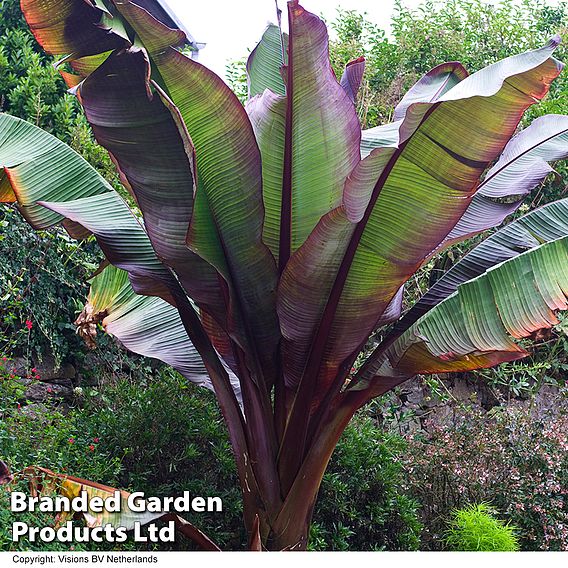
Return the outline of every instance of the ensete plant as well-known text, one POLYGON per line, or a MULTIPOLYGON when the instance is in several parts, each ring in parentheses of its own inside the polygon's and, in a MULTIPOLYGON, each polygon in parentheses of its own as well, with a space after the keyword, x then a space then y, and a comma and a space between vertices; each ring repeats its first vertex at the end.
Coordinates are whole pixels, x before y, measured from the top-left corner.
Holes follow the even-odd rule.
POLYGON ((37 230, 62 222, 73 237, 94 234, 109 263, 94 277, 88 303, 79 320, 81 333, 91 342, 99 322, 129 349, 168 363, 190 380, 214 390, 227 425, 242 487, 245 521, 254 548, 304 550, 317 491, 334 447, 353 414, 367 402, 417 374, 472 370, 525 357, 527 344, 517 341, 558 322, 554 312, 565 309, 568 289, 568 199, 549 204, 505 226, 464 257, 401 317, 405 283, 439 251, 500 224, 552 170, 547 162, 567 156, 568 116, 544 116, 514 135, 526 108, 544 97, 563 66, 551 56, 560 39, 556 38, 540 49, 507 58, 470 76, 460 63, 446 63, 431 70, 400 100, 391 123, 362 132, 354 104, 364 67, 362 58, 349 63, 338 83, 329 63, 326 25, 294 0, 287 3, 289 36, 271 24, 248 59, 249 99, 244 107, 219 76, 182 53, 187 37, 162 23, 157 3, 144 0, 21 0, 27 22, 46 52, 61 57, 61 73, 78 97, 98 142, 109 152, 138 207, 134 212, 79 155, 40 129, 8 115, 0 115, 1 200, 14 203, 37 230), (361 365, 354 365, 370 336, 381 328, 382 340, 361 365))

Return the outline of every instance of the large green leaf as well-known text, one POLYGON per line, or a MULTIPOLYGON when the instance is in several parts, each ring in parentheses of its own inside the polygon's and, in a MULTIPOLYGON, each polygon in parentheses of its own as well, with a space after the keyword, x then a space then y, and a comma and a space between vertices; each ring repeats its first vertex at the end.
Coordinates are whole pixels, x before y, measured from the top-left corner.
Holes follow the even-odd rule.
POLYGON ((280 335, 275 310, 276 267, 270 252, 262 242, 263 215, 261 167, 259 151, 250 122, 240 102, 221 79, 205 67, 183 55, 173 47, 179 44, 179 34, 163 25, 144 9, 129 1, 116 1, 116 5, 122 15, 132 27, 149 54, 156 79, 178 109, 195 147, 198 184, 187 243, 193 251, 216 267, 229 283, 237 317, 241 315, 246 322, 250 337, 248 353, 256 351, 265 369, 273 368, 280 335))
MULTIPOLYGON (((109 265, 92 279, 87 304, 77 320, 79 332, 92 346, 96 335, 96 324, 100 322, 108 334, 115 337, 129 350, 144 356, 158 359, 168 364, 193 383, 214 390, 212 383, 201 357, 189 339, 185 330, 177 309, 160 298, 139 295, 134 292, 125 271, 109 265)), ((240 401, 240 390, 238 379, 230 373, 231 382, 236 395, 240 401)))
POLYGON ((104 179, 78 154, 58 139, 29 123, 9 115, 0 114, 0 165, 13 194, 7 201, 17 200, 21 212, 34 227, 40 229, 49 227, 68 218, 95 234, 100 245, 109 261, 127 271, 137 292, 152 295, 156 295, 173 302, 167 284, 172 277, 157 257, 145 231, 121 198, 104 179))
POLYGON ((482 173, 500 153, 514 132, 526 108, 545 95, 551 82, 560 73, 561 65, 550 56, 558 43, 557 38, 541 49, 506 59, 464 79, 433 102, 429 91, 423 102, 413 101, 404 111, 404 116, 396 125, 396 143, 374 149, 352 172, 345 185, 343 205, 324 217, 302 247, 295 253, 281 279, 278 309, 284 340, 284 367, 288 385, 295 386, 304 376, 311 377, 320 370, 320 392, 324 391, 336 375, 339 365, 359 349, 401 286, 446 236, 460 219, 475 193, 482 173))
POLYGON ((263 93, 267 89, 278 95, 285 96, 286 90, 282 76, 282 66, 286 63, 288 44, 288 35, 281 32, 280 27, 269 23, 259 43, 251 53, 247 61, 246 67, 248 80, 248 93, 250 98, 263 93))
POLYGON ((568 235, 568 198, 544 206, 509 224, 488 238, 475 248, 440 278, 432 287, 396 324, 384 340, 369 357, 358 373, 356 378, 366 381, 372 379, 378 367, 377 363, 382 357, 386 349, 416 322, 421 317, 456 291, 460 285, 479 276, 494 266, 542 244, 568 235))
POLYGON ((276 95, 268 89, 250 100, 246 106, 262 154, 264 204, 266 209, 264 239, 277 259, 281 272, 291 253, 302 244, 322 216, 340 203, 345 178, 357 163, 359 154, 360 128, 354 106, 348 95, 339 84, 329 62, 327 30, 323 22, 294 1, 288 3, 289 25, 291 38, 288 48, 288 64, 285 70, 286 96, 276 95))
POLYGON ((162 91, 149 81, 150 68, 148 59, 142 50, 130 49, 113 54, 80 85, 78 93, 87 118, 99 143, 109 151, 118 167, 125 183, 132 191, 143 214, 145 226, 154 249, 161 260, 175 271, 184 289, 199 306, 216 318, 223 328, 227 329, 226 314, 230 308, 225 305, 224 290, 225 284, 217 271, 200 257, 187 248, 186 238, 193 209, 195 186, 195 167, 193 146, 177 110, 162 91))
MULTIPOLYGON (((351 385, 350 389, 365 389, 373 382, 376 393, 383 380, 392 388, 392 377, 400 382, 416 374, 471 370, 521 358, 527 355, 527 351, 514 340, 531 336, 535 331, 550 327, 559 322, 554 312, 568 309, 568 236, 563 236, 525 252, 490 269, 474 279, 459 285, 456 291, 416 321, 365 370, 365 377, 351 385)), ((564 231, 566 231, 566 208, 564 203, 564 231)))

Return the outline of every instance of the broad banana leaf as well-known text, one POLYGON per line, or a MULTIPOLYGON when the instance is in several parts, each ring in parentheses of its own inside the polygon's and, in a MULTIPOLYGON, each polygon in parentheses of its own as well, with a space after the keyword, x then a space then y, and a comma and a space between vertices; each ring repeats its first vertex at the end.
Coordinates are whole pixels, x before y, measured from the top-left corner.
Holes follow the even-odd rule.
POLYGON ((124 183, 132 191, 143 215, 145 227, 153 247, 161 261, 174 270, 186 292, 204 310, 211 314, 223 328, 227 329, 224 284, 217 270, 188 248, 185 241, 193 211, 195 184, 195 160, 193 146, 177 110, 161 89, 149 81, 150 64, 143 50, 132 48, 111 55, 83 81, 77 91, 87 118, 99 143, 109 151, 121 174, 124 183))
POLYGON ((27 22, 37 41, 47 53, 74 59, 95 55, 124 47, 130 43, 124 32, 120 22, 113 22, 109 12, 100 3, 96 6, 88 0, 21 0, 20 5, 27 22))
MULTIPOLYGON (((201 357, 188 337, 177 309, 160 298, 138 295, 134 291, 125 272, 109 264, 90 280, 91 287, 86 305, 76 322, 79 333, 91 347, 95 346, 97 324, 101 323, 107 334, 117 338, 124 347, 143 356, 155 358, 171 366, 191 382, 214 391, 214 387, 201 357)), ((233 373, 227 369, 235 395, 241 403, 241 395, 239 381, 233 373)))
POLYGON ((282 75, 282 68, 287 62, 288 34, 282 33, 279 26, 269 23, 260 41, 248 58, 246 66, 248 82, 248 92, 249 98, 263 94, 266 88, 278 95, 283 96, 287 93, 282 75))
POLYGON ((187 242, 191 250, 216 267, 229 283, 235 312, 243 316, 250 334, 248 353, 255 353, 264 369, 274 369, 277 345, 280 337, 275 310, 276 268, 270 252, 262 241, 263 215, 261 166, 260 155, 251 125, 239 100, 221 79, 205 67, 185 56, 174 48, 180 41, 179 32, 166 27, 145 10, 134 3, 125 0, 114 3, 122 16, 134 30, 150 56, 152 68, 161 87, 178 109, 195 148, 198 183, 187 242))
POLYGON ((543 97, 563 66, 550 56, 560 40, 555 38, 543 48, 503 60, 464 79, 433 102, 429 93, 423 101, 410 103, 397 125, 398 140, 395 145, 375 149, 357 165, 346 181, 342 206, 325 215, 303 246, 294 254, 281 278, 278 307, 284 342, 284 368, 287 384, 295 387, 304 376, 311 377, 319 371, 319 392, 324 392, 336 375, 339 365, 359 349, 402 285, 447 235, 463 215, 475 192, 485 169, 497 158, 514 132, 526 108, 543 97), (468 137, 463 136, 462 124, 467 124, 468 137))
POLYGON ((486 174, 471 203, 460 220, 437 250, 445 248, 452 244, 471 237, 483 231, 501 224, 507 216, 516 211, 522 203, 523 198, 555 170, 547 163, 568 157, 568 117, 563 115, 548 115, 535 119, 529 126, 511 139, 497 162, 486 174))
POLYGON ((401 382, 416 374, 472 370, 522 358, 529 353, 514 340, 524 338, 541 329, 551 327, 559 322, 554 312, 568 309, 568 236, 563 236, 518 255, 489 269, 481 275, 458 286, 456 291, 430 310, 413 324, 369 365, 350 389, 363 390, 373 383, 375 394, 383 381, 388 385, 387 390, 393 387, 392 377, 401 382))
MULTIPOLYGON (((193 525, 178 515, 170 513, 133 512, 128 506, 129 492, 120 490, 120 508, 118 512, 109 512, 104 509, 101 513, 90 510, 83 514, 86 524, 90 528, 100 527, 109 524, 115 528, 123 527, 127 530, 133 530, 136 522, 144 525, 158 520, 169 521, 174 521, 176 530, 194 542, 203 550, 220 551, 219 547, 203 533, 193 525)), ((104 500, 115 495, 116 489, 97 483, 71 476, 55 473, 48 469, 35 466, 25 468, 24 474, 29 480, 32 496, 45 495, 59 495, 72 499, 80 496, 83 491, 87 494, 89 501, 97 496, 104 500)), ((58 515, 57 526, 61 526, 72 519, 74 512, 63 512, 58 515)))
POLYGON ((296 2, 288 2, 291 41, 288 47, 288 60, 284 74, 287 94, 282 96, 268 90, 248 101, 246 109, 253 126, 262 156, 264 202, 266 210, 264 229, 264 239, 277 260, 282 271, 290 255, 302 244, 324 214, 340 204, 344 181, 359 159, 360 127, 353 103, 338 82, 329 62, 327 30, 323 22, 314 15, 306 11, 296 2))
POLYGON ((475 248, 441 277, 423 297, 410 309, 369 357, 357 375, 362 381, 371 379, 377 371, 378 363, 387 348, 403 334, 425 314, 456 291, 463 284, 483 274, 493 267, 515 257, 544 243, 559 239, 568 235, 568 198, 541 207, 512 222, 488 238, 475 248))
POLYGON ((168 271, 158 259, 144 229, 118 194, 83 158, 65 144, 34 125, 6 114, 0 114, 0 166, 3 170, 3 201, 10 202, 17 200, 21 212, 32 226, 39 229, 47 228, 67 218, 94 233, 108 260, 128 272, 134 289, 140 294, 157 295, 168 301, 173 302, 168 286, 171 276, 168 271))

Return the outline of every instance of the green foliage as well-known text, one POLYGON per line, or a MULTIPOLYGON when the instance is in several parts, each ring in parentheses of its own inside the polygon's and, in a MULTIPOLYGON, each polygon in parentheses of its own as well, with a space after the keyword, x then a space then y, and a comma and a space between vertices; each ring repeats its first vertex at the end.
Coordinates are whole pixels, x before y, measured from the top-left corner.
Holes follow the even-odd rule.
MULTIPOLYGON (((0 459, 9 463, 16 479, 10 490, 28 491, 26 480, 18 474, 25 466, 34 465, 46 467, 63 473, 67 472, 112 484, 118 481, 117 476, 121 466, 121 458, 107 453, 101 449, 97 435, 74 412, 67 414, 61 406, 51 404, 26 406, 24 398, 25 389, 10 370, 10 360, 4 356, 0 362, 0 459)), ((69 550, 69 544, 21 541, 13 544, 11 532, 12 524, 17 521, 40 527, 53 525, 53 514, 37 512, 11 513, 9 503, 9 492, 0 487, 0 551, 28 550, 43 551, 69 550)), ((77 543, 73 548, 78 551, 89 549, 88 545, 77 543)))
POLYGON ((187 519, 206 532, 225 548, 239 548, 246 539, 242 526, 241 497, 234 462, 225 428, 213 394, 191 385, 183 377, 167 368, 153 374, 147 369, 130 378, 120 376, 98 389, 84 389, 84 405, 80 415, 81 423, 87 422, 88 428, 99 437, 101 450, 111 454, 123 456, 121 472, 118 483, 122 487, 161 497, 176 495, 186 490, 193 495, 222 497, 223 515, 212 513, 187 514, 187 519))
POLYGON ((69 412, 57 403, 48 403, 40 405, 27 405, 25 399, 25 390, 17 377, 13 377, 9 369, 9 361, 0 361, 0 458, 9 463, 13 471, 17 472, 30 465, 45 467, 62 473, 66 472, 89 479, 103 480, 111 485, 117 482, 121 459, 106 452, 99 444, 100 436, 91 427, 91 423, 80 421, 80 416, 73 410, 69 412))
POLYGON ((459 551, 498 551, 511 552, 520 550, 514 527, 501 521, 495 517, 496 511, 484 503, 471 505, 462 509, 454 510, 445 538, 446 544, 450 550, 459 551))
POLYGON ((248 97, 248 90, 246 72, 246 59, 244 58, 238 60, 230 61, 226 64, 226 71, 225 73, 227 82, 237 97, 244 103, 248 97))
POLYGON ((323 480, 315 510, 314 523, 311 530, 310 543, 311 550, 417 550, 420 542, 421 523, 418 518, 418 503, 401 492, 404 472, 398 457, 405 452, 405 442, 398 436, 386 433, 367 416, 362 414, 355 417, 346 429, 334 454, 323 480))
POLYGON ((0 206, 0 226, 2 230, 0 237, 0 255, 3 260, 0 275, 0 350, 7 355, 22 354, 38 362, 46 354, 53 354, 57 364, 84 348, 75 331, 74 321, 87 292, 85 281, 96 269, 101 259, 99 251, 93 242, 79 243, 70 238, 62 229, 34 233, 16 210, 8 206, 0 206), (26 325, 26 321, 31 322, 31 330, 26 325))
POLYGON ((0 11, 3 27, 0 29, 23 30, 29 30, 21 12, 19 0, 0 0, 0 11))

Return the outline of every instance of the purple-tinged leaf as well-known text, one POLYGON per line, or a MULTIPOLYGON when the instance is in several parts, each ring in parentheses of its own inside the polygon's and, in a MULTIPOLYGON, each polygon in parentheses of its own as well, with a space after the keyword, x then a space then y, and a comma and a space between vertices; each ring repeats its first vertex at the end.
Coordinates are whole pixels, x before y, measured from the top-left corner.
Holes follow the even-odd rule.
POLYGON ((78 95, 97 140, 110 153, 134 195, 143 215, 146 230, 158 257, 176 273, 183 287, 199 306, 214 316, 226 330, 226 307, 222 287, 226 285, 213 267, 187 248, 185 240, 193 210, 195 179, 194 149, 178 111, 159 88, 150 82, 150 65, 145 53, 137 48, 113 54, 84 81, 78 91, 78 95))
POLYGON ((340 81, 340 84, 346 92, 353 103, 356 103, 359 90, 363 78, 365 67, 365 57, 360 57, 347 63, 343 74, 340 81))
POLYGON ((481 232, 499 225, 509 215, 518 209, 524 198, 550 174, 554 171, 548 163, 568 157, 568 117, 563 115, 548 115, 535 119, 531 125, 513 137, 507 145, 498 161, 487 173, 471 203, 460 220, 435 252, 452 244, 474 236, 481 232), (507 201, 498 201, 506 197, 507 201))
POLYGON ((459 82, 433 103, 430 95, 425 102, 415 102, 405 109, 404 118, 397 123, 398 141, 372 151, 355 169, 346 182, 343 206, 324 217, 303 246, 294 256, 281 279, 278 308, 284 339, 284 367, 288 386, 297 385, 303 377, 320 371, 318 392, 323 393, 336 376, 339 366, 359 348, 402 285, 459 221, 477 188, 482 173, 500 153, 514 131, 527 107, 545 95, 551 82, 560 73, 561 65, 550 57, 558 42, 554 40, 542 49, 506 59, 459 82), (479 125, 464 138, 461 127, 463 123, 479 125))
POLYGON ((297 2, 288 2, 288 9, 291 35, 294 39, 288 44, 289 60, 285 69, 287 97, 276 98, 269 91, 249 101, 247 108, 261 150, 264 188, 263 192, 266 215, 264 237, 282 271, 291 253, 302 244, 322 216, 340 204, 344 181, 359 159, 360 127, 354 107, 347 94, 339 85, 329 62, 327 29, 319 18, 303 9, 297 2))
POLYGON ((22 11, 31 30, 39 43, 46 52, 55 55, 63 55, 73 59, 101 53, 129 45, 128 37, 124 37, 121 30, 114 31, 109 24, 108 13, 96 6, 89 0, 21 0, 22 11))

